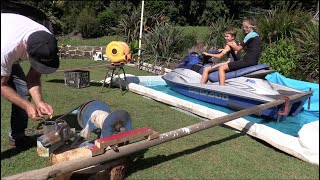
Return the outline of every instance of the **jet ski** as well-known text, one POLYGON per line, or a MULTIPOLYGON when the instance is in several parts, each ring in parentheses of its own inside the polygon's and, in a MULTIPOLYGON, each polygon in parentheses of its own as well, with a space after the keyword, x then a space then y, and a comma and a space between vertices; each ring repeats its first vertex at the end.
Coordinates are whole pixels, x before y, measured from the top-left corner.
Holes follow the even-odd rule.
MULTIPOLYGON (((186 96, 206 102, 223 106, 228 107, 232 109, 239 110, 245 109, 250 107, 280 99, 285 96, 290 96, 295 94, 304 93, 304 92, 278 84, 269 82, 267 80, 263 79, 247 77, 238 77, 227 79, 225 82, 225 86, 220 86, 218 82, 209 82, 206 84, 200 84, 200 82, 202 75, 194 70, 183 68, 177 68, 168 73, 162 76, 162 77, 170 88, 175 91, 186 96)), ((306 101, 312 94, 311 92, 310 94, 294 100, 291 100, 288 107, 288 116, 294 116, 303 110, 303 106, 306 101)), ((285 107, 285 103, 284 105, 263 110, 263 111, 255 115, 271 117, 279 119, 278 112, 283 110, 285 107)))
MULTIPOLYGON (((176 66, 176 68, 183 68, 192 70, 200 74, 202 74, 205 67, 214 65, 218 63, 219 62, 214 62, 213 58, 208 57, 203 55, 196 52, 191 52, 186 56, 182 59, 181 63, 176 66)), ((231 71, 226 73, 226 79, 227 79, 244 76, 243 77, 259 78, 262 79, 268 74, 275 72, 275 70, 271 69, 269 65, 265 64, 260 64, 256 65, 240 69, 235 71, 231 71)), ((208 80, 211 82, 217 82, 218 80, 218 68, 214 68, 216 69, 208 75, 208 80)), ((217 51, 208 51, 213 54, 218 53, 217 51)))

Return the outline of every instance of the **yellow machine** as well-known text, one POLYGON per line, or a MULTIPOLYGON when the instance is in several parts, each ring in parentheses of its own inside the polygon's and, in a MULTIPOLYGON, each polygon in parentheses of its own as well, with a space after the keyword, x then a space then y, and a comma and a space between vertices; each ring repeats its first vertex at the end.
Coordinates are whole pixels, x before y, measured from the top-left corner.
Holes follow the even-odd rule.
POLYGON ((126 63, 129 61, 131 61, 131 55, 129 45, 128 47, 127 43, 119 41, 113 41, 109 43, 106 48, 106 54, 108 58, 111 62, 112 63, 126 63))

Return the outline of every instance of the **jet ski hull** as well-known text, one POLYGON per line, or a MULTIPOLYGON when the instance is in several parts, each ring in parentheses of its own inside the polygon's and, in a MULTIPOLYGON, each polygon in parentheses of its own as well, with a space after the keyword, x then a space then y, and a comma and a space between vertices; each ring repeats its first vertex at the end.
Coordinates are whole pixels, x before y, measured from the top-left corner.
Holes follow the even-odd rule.
MULTIPOLYGON (((226 80, 226 86, 220 86, 217 82, 215 83, 200 84, 201 75, 189 69, 178 68, 167 74, 162 77, 170 88, 175 91, 186 96, 202 101, 227 107, 237 110, 241 110, 278 99, 284 96, 300 93, 299 91, 291 88, 268 82, 265 80, 253 78, 241 77, 226 80)), ((289 112, 288 115, 293 116, 297 115, 303 109, 303 105, 308 97, 303 97, 305 98, 295 100, 290 102, 289 112)), ((283 111, 284 105, 266 109, 256 115, 266 116, 277 119, 279 111, 283 111)))

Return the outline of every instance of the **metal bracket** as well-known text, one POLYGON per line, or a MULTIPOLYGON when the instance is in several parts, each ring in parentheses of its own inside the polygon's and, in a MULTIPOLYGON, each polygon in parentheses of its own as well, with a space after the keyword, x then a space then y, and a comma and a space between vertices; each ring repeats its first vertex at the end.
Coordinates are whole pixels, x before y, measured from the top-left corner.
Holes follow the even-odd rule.
POLYGON ((289 111, 290 101, 289 97, 285 96, 284 96, 281 98, 285 100, 285 106, 283 111, 278 111, 277 122, 279 122, 281 116, 288 115, 289 111))

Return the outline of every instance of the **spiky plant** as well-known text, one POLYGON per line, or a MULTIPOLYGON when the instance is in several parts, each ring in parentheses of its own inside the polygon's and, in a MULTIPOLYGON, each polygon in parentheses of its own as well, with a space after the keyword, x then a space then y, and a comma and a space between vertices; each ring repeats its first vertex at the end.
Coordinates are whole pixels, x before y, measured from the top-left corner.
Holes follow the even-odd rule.
POLYGON ((225 40, 223 32, 228 29, 234 27, 234 25, 237 23, 231 17, 230 19, 223 17, 219 17, 216 21, 211 23, 209 27, 209 32, 207 38, 206 37, 207 41, 206 42, 208 47, 211 47, 215 49, 218 48, 223 48, 225 45, 225 40))
POLYGON ((316 22, 310 23, 306 23, 305 28, 298 31, 295 35, 298 47, 299 47, 299 52, 301 53, 302 57, 300 61, 299 61, 301 65, 300 67, 305 76, 305 80, 314 82, 319 83, 319 23, 317 20, 316 22))
POLYGON ((132 14, 125 14, 121 17, 118 25, 116 26, 118 27, 112 28, 118 34, 124 35, 123 36, 125 37, 125 41, 128 43, 130 43, 134 41, 139 39, 140 18, 140 12, 135 8, 134 7, 131 13, 132 14))
POLYGON ((262 39, 263 43, 269 43, 285 38, 289 38, 293 37, 293 34, 303 27, 306 21, 308 21, 310 17, 310 13, 305 10, 300 6, 293 3, 288 2, 281 5, 276 5, 273 9, 268 12, 268 14, 258 19, 257 24, 258 30, 262 39))
POLYGON ((195 39, 190 37, 186 38, 183 34, 183 30, 174 27, 166 22, 158 22, 148 33, 144 35, 142 42, 143 42, 143 57, 142 61, 150 63, 159 66, 164 65, 169 66, 170 63, 175 62, 179 59, 179 54, 189 47, 190 45, 194 43, 195 39))

